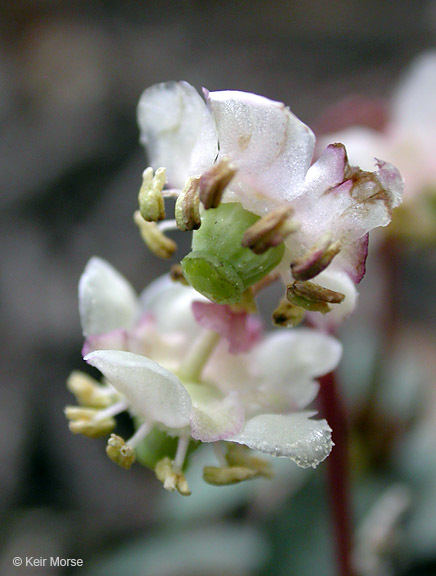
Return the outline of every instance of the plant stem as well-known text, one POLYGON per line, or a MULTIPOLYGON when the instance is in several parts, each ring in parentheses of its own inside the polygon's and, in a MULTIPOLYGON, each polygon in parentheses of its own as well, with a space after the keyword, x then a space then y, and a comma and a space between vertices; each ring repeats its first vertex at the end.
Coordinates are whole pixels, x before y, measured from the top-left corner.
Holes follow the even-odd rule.
POLYGON ((354 576, 351 554, 352 550, 352 525, 349 486, 348 450, 348 431, 345 410, 338 392, 335 374, 331 372, 320 378, 320 391, 319 398, 323 415, 327 420, 333 431, 333 439, 335 445, 327 461, 328 487, 332 517, 338 572, 338 576, 354 576))

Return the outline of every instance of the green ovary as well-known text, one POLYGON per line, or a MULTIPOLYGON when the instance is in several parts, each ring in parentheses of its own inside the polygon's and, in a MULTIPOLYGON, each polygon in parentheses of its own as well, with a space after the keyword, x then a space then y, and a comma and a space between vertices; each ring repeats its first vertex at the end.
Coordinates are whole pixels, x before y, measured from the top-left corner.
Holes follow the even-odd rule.
POLYGON ((192 250, 181 262, 185 278, 193 288, 211 300, 219 304, 233 304, 239 302, 243 293, 253 284, 261 279, 278 265, 283 255, 285 249, 283 244, 269 249, 262 255, 256 255, 248 248, 242 247, 241 243, 245 231, 258 220, 259 216, 244 210, 239 203, 223 203, 217 208, 203 211, 201 219, 201 227, 193 233, 192 250))

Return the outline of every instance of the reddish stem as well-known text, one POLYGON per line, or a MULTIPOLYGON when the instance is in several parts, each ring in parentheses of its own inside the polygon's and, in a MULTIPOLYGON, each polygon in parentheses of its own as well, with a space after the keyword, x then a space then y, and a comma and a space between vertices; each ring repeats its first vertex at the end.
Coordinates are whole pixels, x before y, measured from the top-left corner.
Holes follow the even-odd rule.
POLYGON ((320 378, 320 390, 319 399, 323 415, 327 420, 333 431, 333 440, 335 445, 327 461, 328 486, 334 532, 338 570, 339 576, 353 576, 351 553, 352 549, 352 525, 349 486, 348 445, 348 428, 345 410, 338 392, 335 374, 331 372, 320 378))

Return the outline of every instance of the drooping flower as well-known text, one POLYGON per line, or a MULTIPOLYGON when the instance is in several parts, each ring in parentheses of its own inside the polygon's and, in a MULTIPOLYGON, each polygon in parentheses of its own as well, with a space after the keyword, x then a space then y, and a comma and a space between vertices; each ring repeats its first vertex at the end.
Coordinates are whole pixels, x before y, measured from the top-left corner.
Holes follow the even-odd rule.
POLYGON ((113 434, 109 441, 107 451, 112 460, 127 468, 133 463, 136 453, 154 432, 179 439, 174 461, 164 455, 153 466, 166 487, 189 493, 181 470, 191 441, 225 443, 232 453, 230 470, 221 467, 209 472, 208 480, 220 484, 265 473, 258 462, 239 454, 235 457, 233 447, 239 444, 271 455, 291 458, 302 467, 315 466, 327 457, 331 449, 331 431, 326 421, 313 419, 314 411, 302 411, 316 396, 319 387, 315 379, 337 366, 341 353, 340 344, 333 338, 310 329, 261 336, 257 320, 240 311, 234 313, 227 307, 208 303, 193 289, 161 279, 154 283, 138 298, 126 280, 106 262, 94 257, 88 264, 80 281, 79 294, 81 319, 85 337, 86 361, 100 370, 105 379, 105 385, 87 384, 92 393, 83 396, 83 385, 73 378, 69 385, 82 406, 68 408, 67 413, 72 431, 94 436, 108 434, 115 424, 113 416, 127 409, 135 419, 138 428, 132 438, 126 442, 113 434), (92 399, 103 395, 107 400, 99 404, 92 399), (235 335, 246 343, 236 345, 235 335))
MULTIPOLYGON (((177 190, 186 189, 186 182, 196 181, 204 207, 210 209, 205 200, 240 203, 245 210, 262 218, 244 234, 243 243, 258 254, 283 242, 287 248, 279 268, 286 283, 314 281, 327 289, 330 277, 335 276, 333 283, 344 288, 338 292, 352 294, 347 304, 317 295, 324 304, 318 308, 325 312, 331 303, 349 313, 354 306, 356 292, 353 283, 358 282, 364 275, 368 232, 375 227, 388 225, 393 208, 400 204, 403 184, 398 171, 390 164, 377 160, 377 172, 364 172, 349 165, 344 147, 339 144, 329 145, 318 160, 311 166, 315 143, 313 132, 282 104, 257 95, 234 91, 205 92, 205 102, 190 84, 172 82, 153 86, 144 92, 138 105, 138 119, 141 131, 141 142, 145 144, 152 167, 166 166, 169 187, 177 190)), ((306 287, 306 298, 299 302, 312 310, 307 293, 311 286, 306 287)), ((202 234, 201 227, 194 234, 194 239, 202 234)), ((194 276, 185 264, 185 274, 194 276)), ((338 319, 343 313, 337 312, 338 319)))

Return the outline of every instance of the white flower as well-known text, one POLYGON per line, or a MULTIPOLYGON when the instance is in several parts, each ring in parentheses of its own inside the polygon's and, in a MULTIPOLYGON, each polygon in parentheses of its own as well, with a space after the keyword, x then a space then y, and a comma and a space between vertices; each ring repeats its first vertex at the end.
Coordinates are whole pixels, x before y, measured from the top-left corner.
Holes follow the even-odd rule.
POLYGON ((406 71, 394 91, 390 101, 388 122, 382 132, 363 126, 351 126, 339 132, 323 136, 320 143, 338 139, 346 145, 350 161, 357 163, 365 169, 370 169, 374 161, 374 156, 383 157, 398 166, 405 180, 404 203, 412 202, 416 196, 430 187, 434 188, 436 181, 436 170, 434 160, 436 145, 436 106, 434 95, 436 88, 436 51, 428 51, 419 56, 406 71))
MULTIPOLYGON (((237 167, 237 173, 226 189, 223 201, 238 201, 249 211, 261 216, 289 204, 294 210, 293 219, 299 224, 299 230, 289 235, 285 242, 287 249, 281 268, 286 283, 293 280, 289 264, 299 263, 309 277, 324 286, 323 270, 330 262, 318 267, 316 273, 310 276, 307 268, 320 260, 330 248, 341 248, 329 267, 330 275, 337 274, 336 284, 345 283, 343 292, 351 293, 345 274, 356 283, 362 278, 367 251, 367 234, 372 228, 389 224, 392 209, 400 203, 403 184, 398 171, 387 163, 378 160, 376 173, 364 173, 349 166, 344 148, 340 145, 329 145, 320 158, 311 166, 315 143, 314 134, 285 105, 257 95, 235 91, 205 92, 206 103, 190 84, 173 82, 152 86, 143 93, 138 106, 138 120, 141 131, 141 142, 145 144, 152 167, 166 166, 169 186, 180 189, 188 177, 200 176, 220 159, 228 159, 237 167)), ((351 311, 355 302, 356 291, 351 284, 352 304, 348 302, 343 312, 337 312, 338 319, 351 311)))
MULTIPOLYGON (((94 257, 88 264, 80 281, 79 291, 81 319, 89 350, 95 348, 84 357, 88 363, 98 368, 123 399, 122 410, 127 409, 144 424, 139 440, 155 426, 165 430, 169 435, 209 442, 226 441, 242 444, 268 454, 291 458, 302 467, 315 466, 327 457, 332 447, 330 428, 325 420, 314 420, 312 411, 301 411, 315 398, 318 388, 315 378, 334 369, 340 359, 341 346, 335 339, 310 329, 282 332, 259 339, 253 337, 252 326, 247 322, 246 334, 253 346, 243 354, 230 354, 228 342, 220 341, 219 334, 201 328, 195 321, 191 304, 197 300, 205 300, 190 288, 160 280, 145 291, 139 301, 126 280, 107 263, 94 257), (94 349, 107 342, 119 331, 124 332, 123 349, 94 349), (138 331, 144 311, 151 329, 138 331)), ((223 315, 220 306, 215 327, 232 343, 231 330, 223 326, 225 316, 231 324, 236 321, 231 314, 223 315)), ((238 318, 238 337, 245 337, 238 318)), ((209 310, 206 322, 212 321, 209 310)), ((120 342, 116 337, 111 343, 120 342)))

